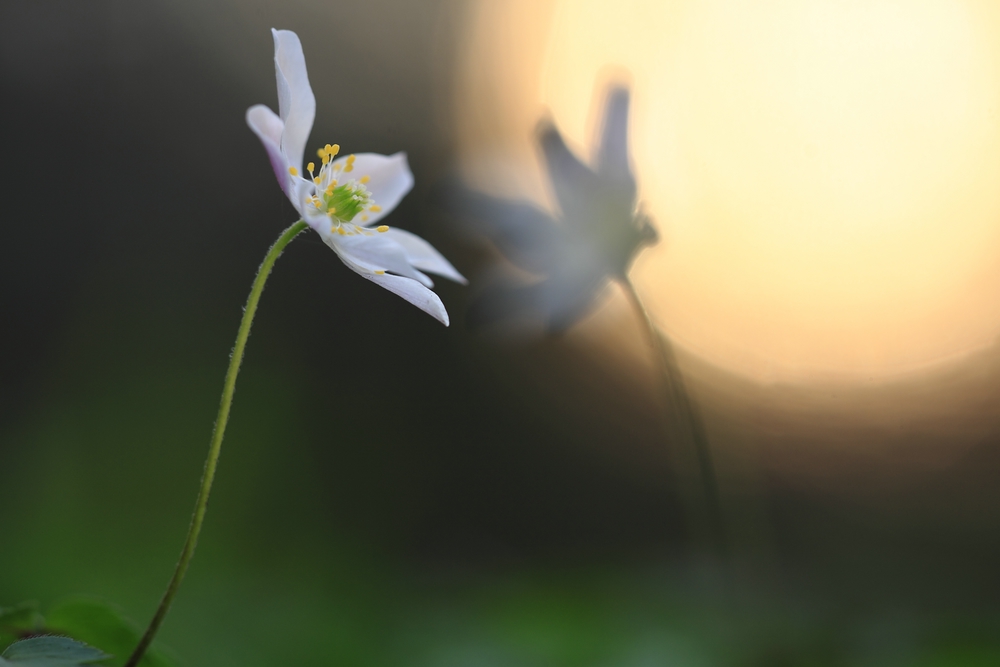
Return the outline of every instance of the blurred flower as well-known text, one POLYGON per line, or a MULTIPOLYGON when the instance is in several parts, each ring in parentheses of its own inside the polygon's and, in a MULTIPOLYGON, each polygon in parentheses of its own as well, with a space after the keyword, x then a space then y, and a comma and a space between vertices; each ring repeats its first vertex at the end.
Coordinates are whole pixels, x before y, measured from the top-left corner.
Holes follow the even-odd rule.
POLYGON ((541 278, 525 285, 508 279, 487 289, 469 311, 470 324, 478 325, 530 313, 542 315, 550 331, 557 332, 568 328, 591 309, 610 280, 625 278, 633 260, 640 249, 657 241, 657 233, 646 216, 637 210, 635 177, 631 171, 628 148, 628 124, 629 90, 616 86, 607 92, 595 164, 592 169, 571 152, 551 120, 543 120, 538 129, 538 140, 560 211, 558 220, 529 201, 499 199, 477 192, 465 191, 460 194, 460 204, 482 223, 483 232, 513 264, 541 278))
POLYGON ((367 153, 336 158, 340 146, 328 144, 319 150, 320 168, 310 161, 305 167, 308 177, 301 171, 305 146, 315 117, 315 99, 309 83, 300 40, 293 31, 272 30, 275 44, 275 61, 280 115, 263 105, 252 106, 246 113, 247 122, 266 149, 279 184, 304 221, 332 248, 346 265, 359 274, 407 300, 447 325, 448 315, 438 296, 429 289, 434 283, 423 271, 431 272, 461 283, 467 282, 450 263, 428 243, 414 234, 377 223, 392 210, 412 187, 413 180, 404 152, 389 156, 367 153))

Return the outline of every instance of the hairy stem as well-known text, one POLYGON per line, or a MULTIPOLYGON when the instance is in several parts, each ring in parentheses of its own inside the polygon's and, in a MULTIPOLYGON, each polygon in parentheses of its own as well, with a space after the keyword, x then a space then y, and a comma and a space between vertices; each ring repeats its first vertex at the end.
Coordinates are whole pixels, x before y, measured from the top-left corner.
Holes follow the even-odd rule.
POLYGON ((290 241, 307 227, 306 223, 300 220, 286 229, 270 249, 259 268, 244 310, 225 379, 218 415, 215 423, 205 464, 199 492, 187 536, 175 570, 156 612, 125 667, 136 667, 144 655, 163 621, 182 582, 194 553, 207 508, 208 501, 215 474, 235 389, 235 384, 258 303, 268 277, 277 259, 290 241))
POLYGON ((629 277, 626 275, 618 278, 641 324, 649 344, 657 358, 660 369, 660 378, 665 405, 668 434, 668 438, 680 440, 679 446, 692 445, 696 459, 704 500, 704 509, 713 546, 723 563, 728 561, 729 546, 722 511, 716 471, 704 427, 688 392, 671 344, 668 337, 658 330, 629 277))

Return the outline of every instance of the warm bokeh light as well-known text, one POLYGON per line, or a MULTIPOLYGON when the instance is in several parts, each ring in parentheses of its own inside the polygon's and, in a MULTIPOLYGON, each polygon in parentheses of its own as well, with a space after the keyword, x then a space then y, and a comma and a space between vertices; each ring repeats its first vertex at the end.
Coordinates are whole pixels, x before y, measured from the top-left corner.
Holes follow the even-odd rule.
POLYGON ((714 363, 760 379, 799 379, 818 376, 884 377, 955 357, 993 343, 1000 330, 1000 50, 1000 6, 968 0, 783 0, 749 5, 740 1, 566 0, 552 2, 482 3, 459 96, 462 138, 470 179, 500 192, 542 197, 530 131, 546 107, 583 155, 591 145, 595 84, 627 73, 634 89, 633 150, 643 197, 666 241, 644 255, 634 273, 659 320, 680 345, 714 363), (512 182, 501 182, 503 173, 521 175, 512 182))

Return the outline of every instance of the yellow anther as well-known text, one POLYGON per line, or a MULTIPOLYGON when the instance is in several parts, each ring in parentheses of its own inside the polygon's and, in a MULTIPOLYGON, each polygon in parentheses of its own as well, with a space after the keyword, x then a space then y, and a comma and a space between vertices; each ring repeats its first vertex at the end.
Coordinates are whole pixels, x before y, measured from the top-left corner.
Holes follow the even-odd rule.
POLYGON ((326 145, 326 149, 329 155, 332 157, 336 156, 339 152, 340 148, 339 144, 334 144, 332 145, 326 145))
POLYGON ((370 176, 368 175, 364 175, 366 176, 362 176, 359 180, 359 183, 364 184, 368 183, 370 180, 370 176))
POLYGON ((330 156, 326 154, 323 154, 322 159, 322 164, 324 165, 328 164, 330 160, 330 156))
POLYGON ((335 207, 332 207, 328 210, 328 214, 332 215, 335 214, 337 209, 335 207))
POLYGON ((385 271, 381 270, 376 270, 375 273, 377 275, 385 275, 385 271))
POLYGON ((385 225, 381 225, 376 228, 376 231, 383 233, 387 232, 389 229, 389 227, 385 225))
POLYGON ((317 176, 312 179, 315 184, 319 184, 321 182, 321 178, 317 176))
POLYGON ((340 171, 343 165, 339 164, 335 164, 333 167, 333 170, 336 171, 340 171))
POLYGON ((307 165, 307 171, 312 172, 313 172, 315 168, 315 164, 313 162, 309 162, 307 165))
POLYGON ((362 216, 362 221, 364 222, 368 220, 369 218, 369 216, 365 215, 362 216))
POLYGON ((325 158, 327 157, 327 153, 325 149, 326 148, 321 148, 317 150, 317 156, 321 158, 325 158))
POLYGON ((293 167, 289 167, 289 173, 293 176, 297 176, 298 174, 298 170, 296 167, 292 166, 293 167))
POLYGON ((338 226, 337 229, 337 233, 341 235, 346 235, 346 233, 342 226, 338 226))
POLYGON ((380 212, 382 209, 382 207, 378 205, 371 205, 368 210, 372 212, 380 212))
POLYGON ((353 171, 354 166, 350 163, 347 163, 344 167, 344 172, 347 173, 353 171))

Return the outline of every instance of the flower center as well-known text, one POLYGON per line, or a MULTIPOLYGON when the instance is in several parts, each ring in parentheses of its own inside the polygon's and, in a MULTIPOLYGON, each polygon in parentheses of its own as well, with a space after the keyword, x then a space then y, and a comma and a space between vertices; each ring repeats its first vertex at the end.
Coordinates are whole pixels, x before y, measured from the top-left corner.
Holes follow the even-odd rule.
POLYGON ((344 184, 337 184, 335 180, 322 194, 322 206, 326 208, 328 214, 342 222, 350 222, 371 203, 371 197, 364 185, 351 181, 344 184))
MULTIPOLYGON (((315 173, 315 164, 311 161, 306 167, 315 186, 315 193, 308 198, 309 204, 328 216, 339 234, 345 231, 339 227, 344 223, 350 223, 360 216, 359 222, 362 226, 368 219, 368 213, 381 212, 381 208, 376 204, 372 195, 365 185, 371 179, 367 174, 357 178, 348 175, 354 171, 355 155, 348 155, 346 159, 336 163, 332 160, 339 152, 339 144, 328 145, 318 150, 318 155, 322 160, 319 172, 315 173)), ((388 228, 379 227, 378 231, 384 231, 388 228)), ((351 229, 357 225, 350 225, 351 229)))

